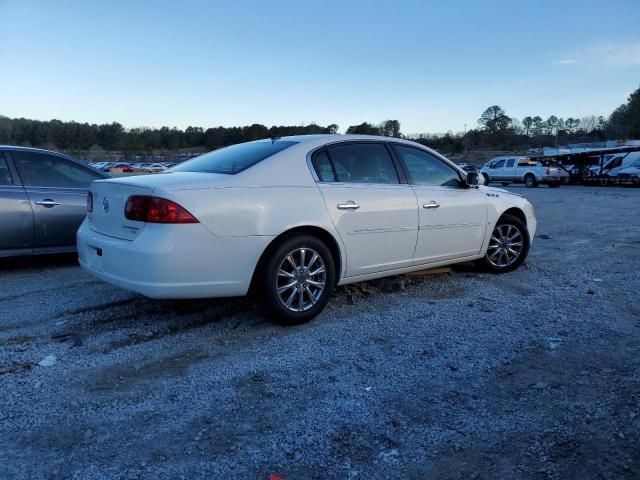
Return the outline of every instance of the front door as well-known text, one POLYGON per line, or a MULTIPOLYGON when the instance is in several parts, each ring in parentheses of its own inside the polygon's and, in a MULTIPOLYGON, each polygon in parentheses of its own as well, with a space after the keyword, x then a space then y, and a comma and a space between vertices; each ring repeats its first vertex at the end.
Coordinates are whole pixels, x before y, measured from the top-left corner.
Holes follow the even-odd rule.
POLYGON ((316 153, 313 159, 314 168, 320 180, 318 184, 330 215, 346 249, 346 278, 405 267, 411 265, 417 239, 418 213, 416 197, 410 185, 400 183, 397 167, 385 143, 370 142, 338 144, 316 153))
POLYGON ((424 150, 394 143, 394 148, 400 160, 404 165, 418 200, 419 210, 419 233, 414 258, 414 264, 422 264, 472 256, 480 253, 485 236, 487 225, 487 211, 486 196, 480 189, 466 186, 459 172, 442 160, 424 150))
POLYGON ((74 246, 76 233, 86 214, 86 201, 89 185, 93 180, 102 178, 99 174, 75 162, 60 156, 38 152, 16 150, 10 153, 20 175, 33 210, 34 226, 34 235, 33 244, 34 248, 42 248, 74 246))
POLYGON ((506 175, 505 164, 507 160, 503 159, 498 161, 494 164, 493 169, 490 174, 491 180, 496 181, 504 180, 506 175))

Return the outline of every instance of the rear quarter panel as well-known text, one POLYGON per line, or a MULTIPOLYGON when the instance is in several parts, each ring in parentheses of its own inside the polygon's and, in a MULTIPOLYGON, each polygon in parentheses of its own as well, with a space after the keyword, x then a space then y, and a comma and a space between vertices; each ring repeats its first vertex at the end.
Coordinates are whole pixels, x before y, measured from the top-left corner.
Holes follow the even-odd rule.
POLYGON ((337 237, 323 198, 318 188, 315 186, 241 187, 212 188, 192 190, 175 190, 170 192, 154 191, 154 195, 166 196, 176 201, 190 212, 215 236, 246 236, 257 235, 274 236, 297 226, 317 226, 325 229, 337 237))

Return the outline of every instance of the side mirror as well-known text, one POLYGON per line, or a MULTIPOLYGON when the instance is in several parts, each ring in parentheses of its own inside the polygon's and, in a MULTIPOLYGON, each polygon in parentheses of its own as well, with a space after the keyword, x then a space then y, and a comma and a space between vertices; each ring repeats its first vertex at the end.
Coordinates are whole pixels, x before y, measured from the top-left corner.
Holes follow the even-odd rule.
POLYGON ((480 180, 480 175, 476 172, 467 172, 466 181, 467 185, 473 186, 477 185, 481 185, 485 183, 484 182, 480 180))

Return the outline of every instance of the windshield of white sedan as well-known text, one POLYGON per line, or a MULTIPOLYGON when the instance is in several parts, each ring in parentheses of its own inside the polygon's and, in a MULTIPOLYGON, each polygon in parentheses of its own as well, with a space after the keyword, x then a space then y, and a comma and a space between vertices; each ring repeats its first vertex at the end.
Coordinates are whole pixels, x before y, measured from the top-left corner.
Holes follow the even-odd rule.
POLYGON ((239 144, 223 148, 204 154, 170 169, 170 171, 197 172, 227 174, 234 175, 285 149, 294 145, 299 142, 278 140, 274 141, 263 141, 239 144))

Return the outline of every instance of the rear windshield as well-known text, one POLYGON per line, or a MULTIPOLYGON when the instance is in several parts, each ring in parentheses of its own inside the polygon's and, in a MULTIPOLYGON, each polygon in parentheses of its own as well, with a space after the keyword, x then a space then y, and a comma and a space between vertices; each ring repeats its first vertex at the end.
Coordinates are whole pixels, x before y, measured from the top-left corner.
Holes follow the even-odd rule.
POLYGON ((263 141, 239 144, 223 148, 207 153, 185 162, 170 169, 169 171, 196 172, 200 172, 226 174, 234 175, 283 150, 294 145, 299 142, 275 140, 277 141, 263 141))

